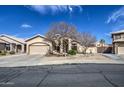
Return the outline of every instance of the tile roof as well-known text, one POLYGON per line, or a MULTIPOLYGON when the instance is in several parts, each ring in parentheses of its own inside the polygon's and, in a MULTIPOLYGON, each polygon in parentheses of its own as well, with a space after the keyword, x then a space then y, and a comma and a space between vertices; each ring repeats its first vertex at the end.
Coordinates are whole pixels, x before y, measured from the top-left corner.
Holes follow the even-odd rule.
POLYGON ((19 38, 12 36, 4 34, 2 34, 1 36, 0 34, 0 38, 5 40, 6 41, 13 43, 19 42, 18 43, 26 44, 25 43, 24 39, 19 38))
POLYGON ((46 37, 40 34, 37 34, 33 36, 32 37, 25 40, 25 42, 30 40, 39 36, 40 37, 44 37, 42 38, 48 39, 46 37))

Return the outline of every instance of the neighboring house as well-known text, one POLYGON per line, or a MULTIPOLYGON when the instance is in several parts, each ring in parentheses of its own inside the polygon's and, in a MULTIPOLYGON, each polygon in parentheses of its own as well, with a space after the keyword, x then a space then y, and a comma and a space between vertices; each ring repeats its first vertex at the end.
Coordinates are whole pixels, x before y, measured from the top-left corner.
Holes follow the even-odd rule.
POLYGON ((26 43, 24 42, 25 41, 19 38, 13 37, 8 35, 2 34, 4 35, 0 35, 0 51, 9 51, 7 52, 13 51, 17 53, 24 53, 26 49, 26 47, 25 49, 26 43))
POLYGON ((52 47, 52 43, 44 36, 42 36, 39 34, 37 35, 36 35, 30 38, 25 41, 27 45, 26 46, 26 53, 29 54, 39 54, 44 55, 48 53, 50 50, 51 52, 52 47))
POLYGON ((113 46, 113 53, 118 54, 124 54, 124 30, 120 30, 122 31, 112 32, 112 39, 113 41, 112 40, 113 46))

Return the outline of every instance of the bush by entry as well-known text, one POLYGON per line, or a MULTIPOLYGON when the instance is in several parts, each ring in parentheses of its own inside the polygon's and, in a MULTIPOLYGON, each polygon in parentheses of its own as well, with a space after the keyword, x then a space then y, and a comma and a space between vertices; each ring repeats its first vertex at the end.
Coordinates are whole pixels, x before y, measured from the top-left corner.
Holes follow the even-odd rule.
POLYGON ((69 50, 68 53, 70 55, 76 55, 77 52, 74 50, 69 50))

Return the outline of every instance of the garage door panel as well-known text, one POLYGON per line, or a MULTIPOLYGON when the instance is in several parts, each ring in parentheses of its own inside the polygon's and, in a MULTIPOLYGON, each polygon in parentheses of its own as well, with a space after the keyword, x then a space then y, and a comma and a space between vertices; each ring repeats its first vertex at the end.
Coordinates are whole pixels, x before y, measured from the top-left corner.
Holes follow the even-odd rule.
POLYGON ((49 50, 49 46, 45 45, 31 45, 29 49, 30 49, 29 54, 38 54, 43 55, 47 54, 49 50))
POLYGON ((124 54, 124 47, 118 47, 118 54, 124 54))

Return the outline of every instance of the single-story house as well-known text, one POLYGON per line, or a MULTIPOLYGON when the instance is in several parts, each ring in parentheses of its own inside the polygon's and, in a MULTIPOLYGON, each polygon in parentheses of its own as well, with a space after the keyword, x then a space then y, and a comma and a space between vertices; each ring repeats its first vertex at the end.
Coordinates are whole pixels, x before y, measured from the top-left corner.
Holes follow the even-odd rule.
POLYGON ((16 53, 24 53, 26 50, 26 44, 24 40, 19 38, 14 37, 7 35, 4 34, 0 35, 0 51, 9 51, 7 52, 14 51, 16 53))
POLYGON ((113 53, 118 54, 124 54, 124 30, 119 31, 114 32, 110 33, 112 34, 112 39, 113 49, 113 53))
MULTIPOLYGON (((37 35, 36 35, 30 38, 25 41, 26 43, 26 53, 29 54, 39 54, 44 55, 48 53, 49 51, 53 51, 59 53, 66 53, 70 50, 73 49, 77 51, 79 53, 81 53, 83 50, 83 46, 81 46, 81 44, 77 41, 67 37, 64 37, 60 38, 59 42, 56 41, 56 43, 54 43, 46 37, 39 34, 37 35)), ((97 53, 97 48, 96 46, 92 46, 88 48, 87 53, 92 53, 90 52, 94 53, 97 53)))

